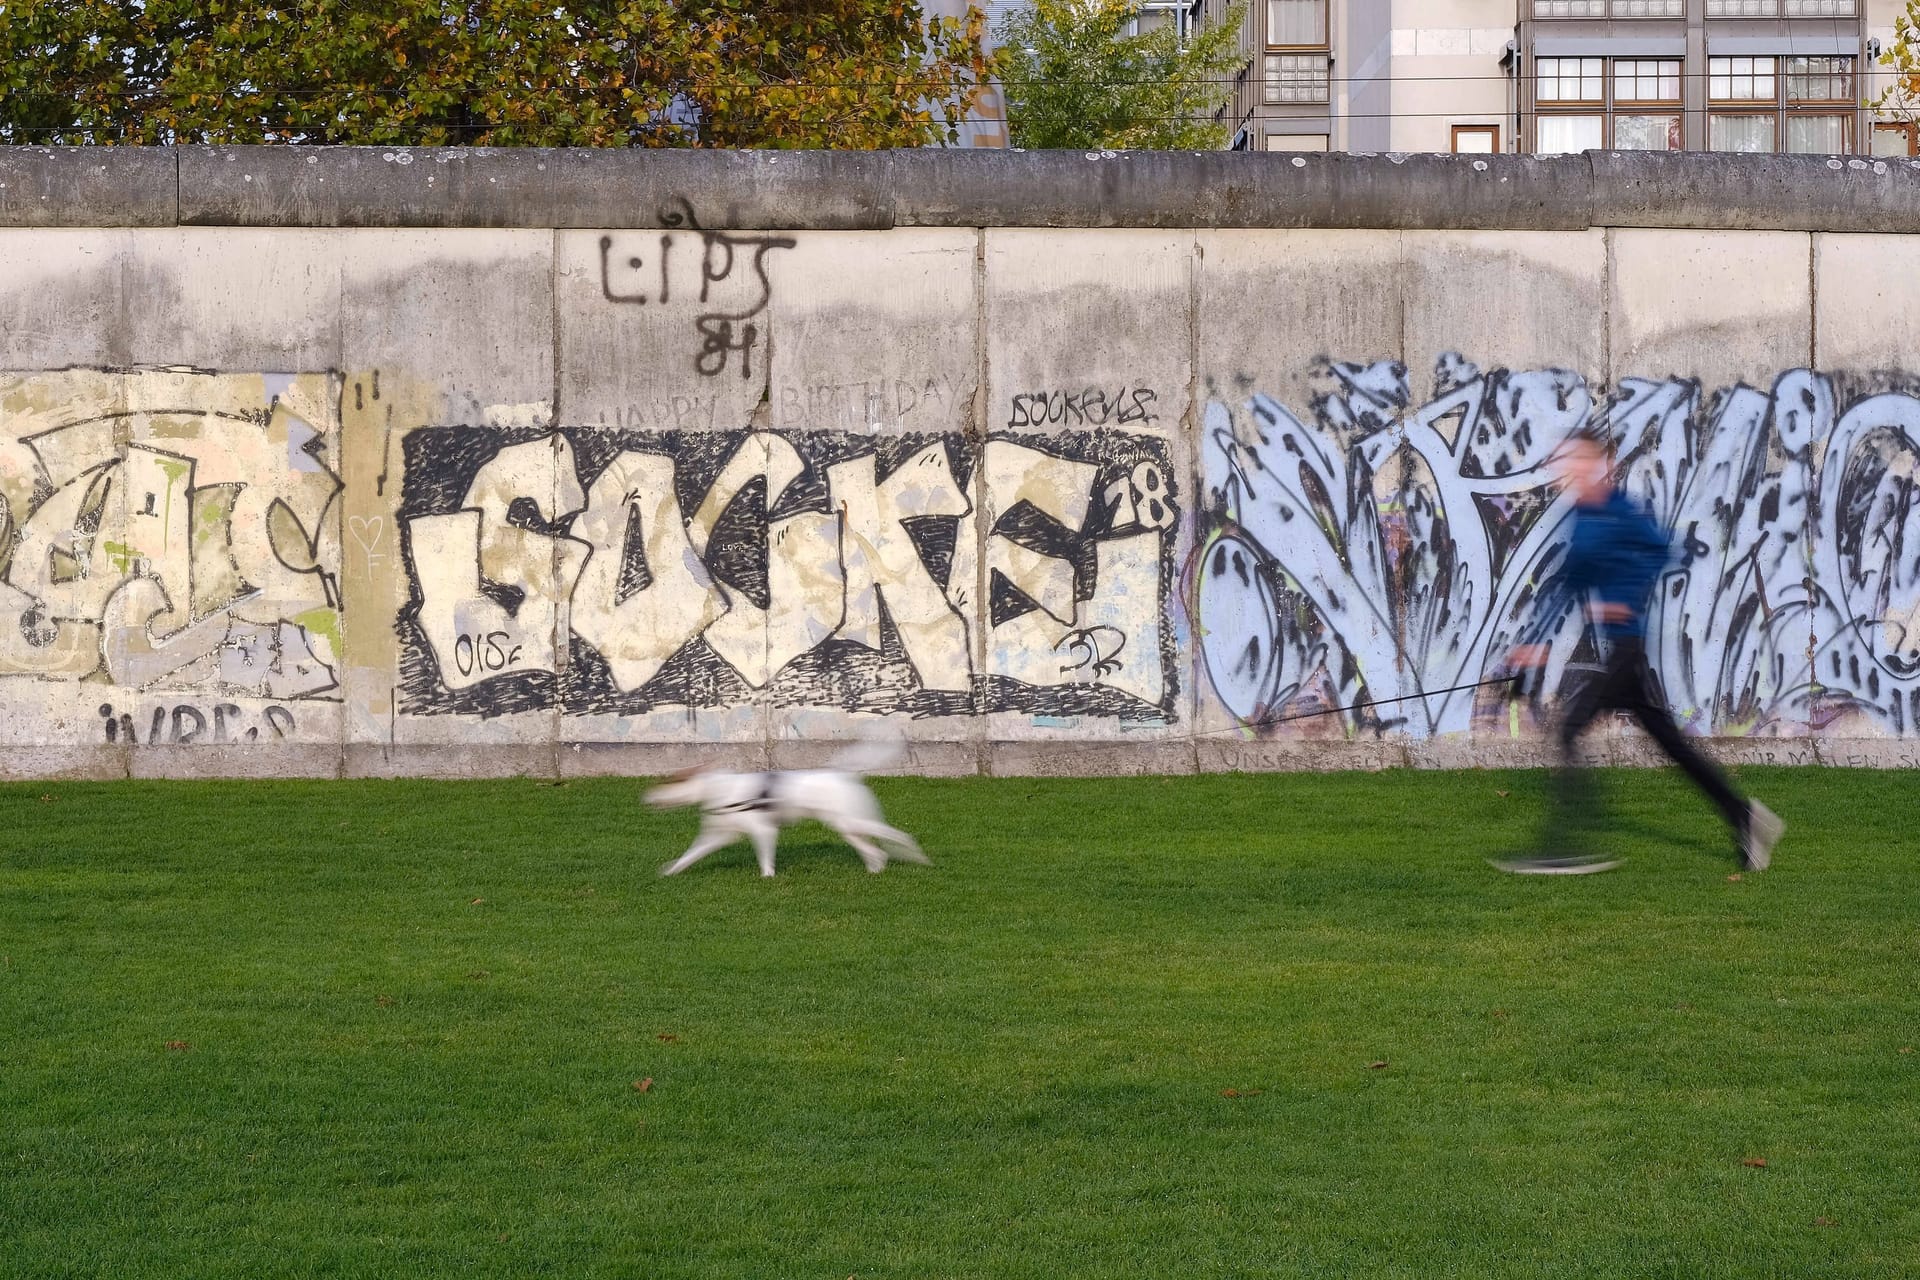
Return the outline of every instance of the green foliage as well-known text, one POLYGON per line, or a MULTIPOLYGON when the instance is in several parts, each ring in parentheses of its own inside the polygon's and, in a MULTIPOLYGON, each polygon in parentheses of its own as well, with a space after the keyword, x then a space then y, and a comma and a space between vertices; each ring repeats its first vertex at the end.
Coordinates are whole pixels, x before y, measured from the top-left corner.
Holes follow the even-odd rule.
POLYGON ((1232 129, 1225 110, 1233 95, 1233 79, 1246 62, 1238 44, 1246 3, 1235 4, 1220 21, 1197 33, 1183 48, 1171 22, 1128 36, 1127 24, 1142 13, 1139 0, 1036 0, 1032 7, 1013 12, 1001 23, 997 70, 1004 85, 1012 144, 1024 148, 1214 149, 1225 145, 1232 129))
POLYGON ((1920 123, 1920 0, 1909 0, 1907 11, 1896 16, 1893 42, 1883 49, 1879 63, 1892 71, 1892 80, 1870 105, 1886 116, 1911 123, 1920 123))
POLYGON ((166 144, 205 143, 785 147, 871 148, 921 145, 951 137, 987 68, 980 14, 954 20, 925 16, 913 0, 218 0, 0 0, 0 142, 166 144))

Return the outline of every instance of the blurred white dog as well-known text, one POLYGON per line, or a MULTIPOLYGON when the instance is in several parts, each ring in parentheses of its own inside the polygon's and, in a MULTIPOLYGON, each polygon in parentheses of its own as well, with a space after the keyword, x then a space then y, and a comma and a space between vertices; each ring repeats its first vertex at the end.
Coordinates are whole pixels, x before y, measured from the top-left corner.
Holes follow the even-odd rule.
POLYGON ((648 803, 659 809, 698 805, 703 813, 700 833, 690 848, 677 859, 661 868, 660 875, 674 875, 714 852, 744 837, 752 842, 763 877, 775 875, 775 851, 780 827, 813 819, 833 829, 858 853, 869 872, 879 873, 891 858, 925 864, 928 860, 913 837, 885 822, 877 800, 860 776, 864 771, 889 765, 900 757, 898 744, 862 742, 822 769, 743 773, 721 772, 704 766, 678 773, 646 794, 648 803))

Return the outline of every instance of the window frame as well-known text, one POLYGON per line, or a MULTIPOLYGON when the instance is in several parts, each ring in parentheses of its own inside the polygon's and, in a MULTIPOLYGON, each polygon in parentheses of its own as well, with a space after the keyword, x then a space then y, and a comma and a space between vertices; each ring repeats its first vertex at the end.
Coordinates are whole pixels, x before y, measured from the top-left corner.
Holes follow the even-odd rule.
POLYGON ((1276 50, 1270 49, 1263 53, 1262 104, 1269 106, 1315 106, 1331 103, 1331 75, 1332 65, 1330 55, 1313 50, 1291 49, 1276 50), (1319 58, 1320 77, 1316 84, 1322 96, 1288 98, 1278 95, 1282 80, 1276 72, 1277 63, 1288 58, 1319 58))
POLYGON ((1766 115, 1774 116, 1772 154, 1857 154, 1859 142, 1856 114, 1858 107, 1854 96, 1860 73, 1860 58, 1847 54, 1780 54, 1772 55, 1722 55, 1708 57, 1707 146, 1712 150, 1712 121, 1718 117, 1766 115), (1842 150, 1838 152, 1796 153, 1788 150, 1791 120, 1813 116, 1842 119, 1842 150), (1772 62, 1772 97, 1718 96, 1718 81, 1725 80, 1730 95, 1739 79, 1757 82, 1763 77, 1753 66, 1762 61, 1772 62), (1792 95, 1793 79, 1817 81, 1846 90, 1838 96, 1797 98, 1792 95), (1796 76, 1793 64, 1798 60, 1809 65, 1796 76), (1735 64, 1747 64, 1747 70, 1735 70, 1735 64), (1716 70, 1717 65, 1726 65, 1726 72, 1716 70))
MULTIPOLYGON (((1905 157, 1920 157, 1920 123, 1897 121, 1874 121, 1870 130, 1870 140, 1883 134, 1904 136, 1906 140, 1905 157)), ((1869 154, 1881 154, 1873 151, 1870 144, 1869 154)))
POLYGON ((1501 154, 1501 126, 1497 124, 1452 124, 1450 134, 1450 153, 1455 154, 1501 154), (1488 151, 1462 151, 1459 144, 1462 135, 1490 136, 1492 145, 1488 151))
POLYGON ((1273 21, 1273 5, 1276 0, 1265 0, 1267 21, 1265 30, 1266 42, 1263 48, 1269 52, 1318 51, 1329 51, 1331 47, 1332 24, 1331 19, 1331 0, 1296 0, 1305 3, 1316 3, 1319 7, 1320 40, 1316 43, 1281 43, 1275 37, 1275 27, 1273 21))
MULTIPOLYGON (((1622 116, 1653 116, 1683 118, 1683 100, 1686 59, 1661 56, 1622 55, 1618 56, 1540 57, 1534 58, 1533 153, 1539 154, 1539 120, 1571 116, 1598 116, 1601 121, 1600 149, 1614 149, 1617 145, 1616 120, 1622 116), (1598 62, 1599 97, 1579 99, 1541 97, 1542 64, 1598 62), (1661 81, 1670 79, 1677 96, 1656 98, 1620 98, 1620 67, 1633 65, 1632 81, 1636 86, 1650 79, 1658 89, 1661 81), (1651 74, 1643 74, 1642 67, 1653 67, 1651 74)), ((1556 93, 1564 86, 1568 77, 1555 65, 1551 74, 1556 93)), ((1583 88, 1589 74, 1583 65, 1573 79, 1583 88)))
POLYGON ((1532 20, 1553 21, 1599 21, 1613 19, 1627 21, 1672 20, 1685 18, 1685 0, 1559 0, 1563 2, 1588 4, 1598 11, 1564 15, 1541 12, 1541 7, 1557 0, 1531 0, 1527 8, 1532 20), (1630 14, 1619 11, 1627 4, 1633 2, 1665 5, 1675 8, 1675 12, 1648 14, 1630 14))

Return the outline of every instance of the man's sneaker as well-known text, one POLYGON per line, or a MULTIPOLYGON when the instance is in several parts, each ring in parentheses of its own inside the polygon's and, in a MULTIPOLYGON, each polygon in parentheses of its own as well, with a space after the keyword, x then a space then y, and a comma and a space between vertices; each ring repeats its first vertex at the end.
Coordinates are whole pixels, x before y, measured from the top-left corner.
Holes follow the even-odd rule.
POLYGON ((1749 803, 1747 821, 1740 835, 1740 850, 1743 868, 1748 871, 1764 871, 1770 866, 1773 849, 1784 832, 1784 823, 1761 803, 1753 801, 1749 803))
POLYGON ((1620 860, 1586 856, 1534 856, 1506 860, 1492 859, 1488 860, 1499 870, 1513 874, 1548 875, 1583 875, 1608 871, 1621 865, 1620 860))

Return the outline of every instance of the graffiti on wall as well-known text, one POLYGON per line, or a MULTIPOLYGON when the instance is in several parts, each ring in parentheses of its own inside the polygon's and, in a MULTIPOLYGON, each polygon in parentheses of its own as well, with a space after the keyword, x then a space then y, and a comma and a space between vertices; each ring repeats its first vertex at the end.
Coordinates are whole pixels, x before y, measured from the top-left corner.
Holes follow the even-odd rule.
MULTIPOLYGON (((1569 432, 1591 426, 1611 440, 1622 480, 1672 529, 1681 553, 1659 584, 1649 621, 1653 662, 1675 712, 1696 731, 1727 735, 1859 730, 1906 735, 1920 728, 1920 538, 1913 526, 1920 461, 1920 397, 1913 388, 1872 388, 1801 369, 1782 374, 1768 391, 1742 385, 1708 396, 1696 381, 1629 379, 1604 399, 1568 370, 1481 370, 1455 355, 1438 362, 1432 396, 1416 405, 1406 369, 1396 363, 1329 364, 1308 421, 1263 394, 1240 410, 1215 400, 1203 416, 1201 529, 1191 570, 1201 657, 1214 695, 1242 724, 1259 725, 1283 710, 1402 700, 1324 718, 1340 732, 1429 735, 1511 722, 1499 690, 1446 690, 1494 675, 1562 555, 1569 502, 1550 487, 1549 457, 1569 432)), ((1595 656, 1595 640, 1577 610, 1566 610, 1551 637, 1548 689, 1595 656)))
POLYGON ((412 598, 400 616, 402 711, 494 715, 558 705, 565 713, 637 714, 658 707, 707 707, 757 702, 924 716, 1010 711, 1166 720, 1178 686, 1168 608, 1178 500, 1163 440, 1121 432, 1045 436, 875 435, 840 432, 546 432, 423 427, 407 434, 400 520, 412 598))
POLYGON ((752 380, 756 345, 765 334, 762 316, 773 294, 767 259, 774 250, 795 248, 797 241, 791 236, 706 230, 700 227, 688 202, 678 198, 661 212, 662 232, 603 234, 598 241, 601 290, 606 302, 643 307, 681 307, 688 310, 699 345, 692 360, 694 371, 705 377, 719 376, 737 362, 741 379, 752 380))
MULTIPOLYGON (((340 380, 336 375, 224 375, 172 370, 69 370, 0 376, 0 679, 85 680, 121 687, 276 700, 331 698, 337 687, 340 656, 337 517, 340 380)), ((293 714, 241 723, 241 707, 217 700, 208 704, 221 741, 281 737, 293 714)), ((216 740, 207 715, 191 705, 153 719, 151 741, 216 740)), ((106 740, 140 741, 133 719, 102 705, 106 740)))

